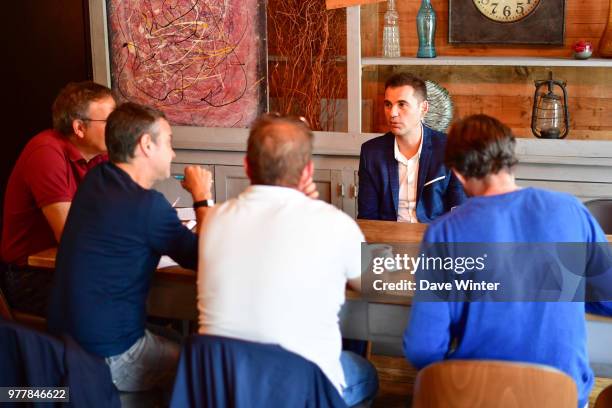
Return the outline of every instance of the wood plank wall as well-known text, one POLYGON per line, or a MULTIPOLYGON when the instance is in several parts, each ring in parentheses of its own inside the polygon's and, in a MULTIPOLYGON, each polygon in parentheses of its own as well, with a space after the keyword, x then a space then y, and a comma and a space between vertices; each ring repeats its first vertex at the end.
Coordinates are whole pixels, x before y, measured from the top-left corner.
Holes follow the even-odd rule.
MULTIPOLYGON (((476 113, 487 113, 499 118, 513 128, 519 137, 532 137, 530 127, 534 80, 547 78, 549 68, 541 67, 493 67, 489 66, 451 67, 409 67, 365 67, 363 74, 363 98, 372 101, 372 109, 364 111, 364 132, 384 132, 386 128, 382 106, 384 80, 395 71, 407 71, 438 82, 449 90, 455 104, 454 118, 476 113)), ((448 44, 448 0, 431 0, 437 15, 436 47, 438 55, 543 57, 572 58, 571 44, 580 39, 590 40, 596 49, 607 20, 609 5, 609 0, 566 0, 566 36, 564 46, 553 47, 539 46, 457 46, 448 44)), ((570 113, 570 139, 597 139, 612 140, 612 68, 568 67, 553 67, 552 71, 555 77, 567 81, 570 113)), ((381 52, 382 17, 386 9, 386 4, 362 6, 362 56, 379 56, 381 52)), ((400 29, 402 56, 415 57, 418 44, 416 29, 416 16, 421 0, 402 0, 396 2, 400 18, 400 29)))

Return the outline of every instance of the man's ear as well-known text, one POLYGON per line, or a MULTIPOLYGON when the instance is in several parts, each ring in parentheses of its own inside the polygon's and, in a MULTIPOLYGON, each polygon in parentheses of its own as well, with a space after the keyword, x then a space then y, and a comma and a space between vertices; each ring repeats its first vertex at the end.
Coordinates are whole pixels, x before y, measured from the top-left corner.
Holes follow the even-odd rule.
POLYGON ((151 153, 151 147, 153 143, 151 136, 149 133, 144 133, 140 138, 138 142, 139 149, 140 149, 145 157, 149 157, 151 153))
POLYGON ((245 154, 243 161, 245 172, 250 181, 252 182, 251 171, 251 170, 248 164, 247 156, 245 154))
POLYGON ((72 122, 72 129, 74 134, 77 138, 82 139, 84 138, 87 126, 86 127, 85 121, 84 121, 80 119, 74 119, 72 122))
POLYGON ((451 171, 460 182, 464 188, 467 182, 467 179, 453 168, 452 167, 451 171))
POLYGON ((429 104, 427 100, 424 100, 421 104, 421 114, 423 118, 427 113, 429 109, 429 104))
POLYGON ((312 178, 314 173, 314 164, 312 160, 309 160, 309 161, 303 169, 301 174, 300 179, 299 185, 303 185, 308 180, 312 178))

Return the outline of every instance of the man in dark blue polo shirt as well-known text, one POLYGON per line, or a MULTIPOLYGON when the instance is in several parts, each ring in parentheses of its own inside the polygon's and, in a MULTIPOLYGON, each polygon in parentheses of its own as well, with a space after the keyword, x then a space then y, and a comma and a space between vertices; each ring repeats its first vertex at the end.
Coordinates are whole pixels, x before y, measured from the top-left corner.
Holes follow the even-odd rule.
MULTIPOLYGON (((181 224, 174 209, 160 193, 151 189, 154 183, 170 176, 170 164, 175 155, 171 145, 172 138, 170 126, 161 112, 131 102, 118 107, 108 118, 105 136, 110 161, 91 170, 81 184, 72 203, 58 252, 56 274, 49 306, 48 323, 50 330, 56 333, 68 333, 78 341, 85 350, 105 358, 117 388, 122 391, 136 391, 172 384, 179 353, 179 345, 145 330, 146 300, 152 277, 161 256, 167 254, 184 267, 195 269, 197 262, 197 236, 181 224)), ((211 201, 211 173, 199 167, 191 166, 185 169, 184 187, 193 194, 194 206, 204 203, 195 210, 200 226, 211 201)))

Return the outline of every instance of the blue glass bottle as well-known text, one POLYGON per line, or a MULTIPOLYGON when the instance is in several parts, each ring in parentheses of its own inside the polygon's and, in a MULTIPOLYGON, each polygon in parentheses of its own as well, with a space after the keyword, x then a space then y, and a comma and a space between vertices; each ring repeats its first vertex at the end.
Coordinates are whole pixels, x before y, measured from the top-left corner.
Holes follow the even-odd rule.
POLYGON ((435 44, 434 45, 436 25, 436 14, 431 4, 430 0, 422 0, 421 6, 417 15, 417 29, 419 42, 419 46, 417 54, 417 57, 422 58, 432 58, 436 57, 435 44))

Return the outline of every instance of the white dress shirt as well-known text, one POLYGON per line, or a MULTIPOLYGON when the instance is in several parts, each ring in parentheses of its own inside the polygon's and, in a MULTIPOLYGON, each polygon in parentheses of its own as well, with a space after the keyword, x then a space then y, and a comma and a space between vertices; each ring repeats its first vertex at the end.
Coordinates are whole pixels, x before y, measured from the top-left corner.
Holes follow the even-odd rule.
POLYGON ((399 195, 397 221, 402 222, 417 223, 416 211, 417 187, 419 160, 422 148, 422 135, 417 153, 408 160, 400 151, 396 137, 394 144, 394 154, 395 158, 398 162, 399 184, 399 195))

